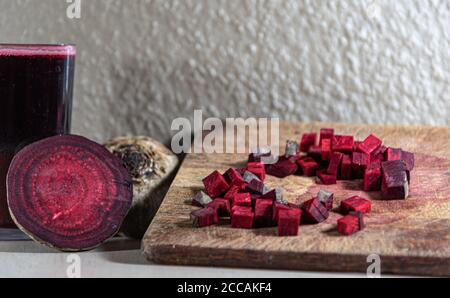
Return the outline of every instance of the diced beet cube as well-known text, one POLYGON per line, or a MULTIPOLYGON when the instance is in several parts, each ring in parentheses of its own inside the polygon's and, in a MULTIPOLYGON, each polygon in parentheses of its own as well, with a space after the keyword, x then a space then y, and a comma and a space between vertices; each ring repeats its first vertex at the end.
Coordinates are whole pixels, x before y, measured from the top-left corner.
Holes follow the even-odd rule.
POLYGON ((190 216, 192 222, 195 227, 205 227, 217 224, 218 222, 218 216, 216 210, 215 210, 211 208, 202 208, 204 209, 197 210, 192 212, 190 216))
POLYGON ((382 162, 382 175, 385 176, 394 176, 401 172, 406 172, 408 183, 410 182, 410 171, 407 170, 407 166, 403 160, 393 160, 395 161, 390 161, 382 162))
POLYGON ((363 214, 361 213, 352 213, 340 219, 337 222, 337 227, 339 234, 345 235, 348 236, 356 233, 364 228, 363 218, 363 214))
POLYGON ((354 137, 352 136, 334 136, 332 144, 332 150, 344 153, 349 153, 353 152, 354 141, 354 137))
POLYGON ((315 160, 309 157, 306 158, 297 160, 297 164, 299 165, 302 170, 303 174, 308 177, 310 177, 315 176, 317 171, 319 168, 319 166, 315 160))
POLYGON ((331 140, 329 139, 324 139, 323 141, 322 139, 321 150, 322 156, 322 160, 327 161, 329 161, 331 157, 331 140))
POLYGON ((278 235, 281 236, 297 236, 299 231, 300 221, 300 220, 302 216, 302 211, 299 209, 289 209, 285 210, 283 209, 279 211, 278 226, 278 235))
POLYGON ((247 164, 247 170, 255 175, 260 179, 258 180, 264 181, 265 179, 266 172, 265 171, 265 167, 263 163, 257 162, 251 162, 247 164))
POLYGON ((318 193, 317 198, 328 211, 331 211, 333 207, 334 195, 334 194, 325 190, 320 190, 318 193))
POLYGON ((248 162, 261 162, 263 158, 268 158, 271 156, 271 152, 270 148, 257 148, 256 150, 249 155, 248 162))
POLYGON ((239 193, 241 189, 239 186, 233 185, 228 191, 225 195, 224 198, 228 200, 231 203, 229 204, 233 204, 234 199, 235 195, 239 193))
POLYGON ((371 191, 380 191, 381 189, 382 175, 381 168, 377 167, 378 168, 370 168, 366 169, 364 177, 364 191, 368 192, 371 191))
POLYGON ((302 217, 302 222, 304 222, 314 224, 320 223, 326 220, 329 216, 329 212, 323 205, 319 200, 318 198, 314 198, 310 200, 303 203, 301 208, 303 212, 302 217))
POLYGON ((344 155, 342 159, 341 167, 340 178, 346 180, 350 180, 352 176, 352 160, 350 156, 348 155, 344 155))
POLYGON ((317 171, 317 175, 321 183, 321 184, 326 185, 332 185, 337 183, 337 177, 333 175, 328 174, 327 171, 323 170, 325 171, 317 171))
POLYGON ((386 161, 392 161, 401 160, 402 158, 402 149, 396 148, 387 148, 386 152, 385 153, 385 157, 386 161))
POLYGON ((264 184, 264 183, 258 180, 254 179, 248 184, 246 190, 252 194, 261 195, 263 195, 267 193, 268 191, 267 187, 264 184))
POLYGON ((362 178, 364 177, 364 173, 370 162, 370 156, 364 153, 357 152, 353 152, 352 157, 352 174, 353 178, 358 179, 362 178))
POLYGON ((376 151, 381 147, 382 143, 382 141, 374 135, 372 134, 366 138, 360 145, 359 143, 358 150, 361 152, 370 155, 375 151, 376 151))
POLYGON ((406 199, 409 195, 409 190, 408 177, 406 171, 401 172, 393 173, 383 173, 382 188, 383 199, 406 199))
POLYGON ((202 191, 199 191, 192 199, 192 204, 195 206, 201 207, 205 207, 208 204, 213 201, 209 196, 202 191))
POLYGON ((273 176, 280 178, 284 178, 296 173, 298 168, 296 162, 284 157, 281 157, 276 164, 267 165, 266 169, 266 173, 273 176))
POLYGON ((215 198, 225 193, 230 187, 223 176, 217 171, 214 171, 214 172, 202 180, 205 187, 206 192, 210 197, 215 198))
POLYGON ((248 184, 249 183, 253 180, 256 179, 256 180, 260 180, 259 177, 252 173, 248 171, 246 171, 243 176, 244 181, 248 184))
POLYGON ((371 156, 370 159, 370 163, 368 168, 372 169, 377 168, 381 168, 381 164, 384 160, 384 155, 382 154, 378 154, 374 156, 371 156))
POLYGON ((297 156, 300 152, 299 144, 295 141, 291 140, 289 140, 286 142, 285 153, 285 157, 297 156))
POLYGON ((242 176, 236 169, 231 168, 225 172, 224 175, 224 176, 226 180, 229 185, 234 185, 239 186, 245 183, 245 182, 242 176))
POLYGON ((209 203, 206 207, 214 209, 217 213, 219 217, 226 217, 230 216, 231 208, 229 200, 221 198, 216 198, 215 200, 209 203))
POLYGON ((320 136, 319 145, 322 145, 323 141, 324 140, 326 139, 331 141, 333 138, 334 134, 334 130, 330 128, 324 128, 320 130, 320 136))
POLYGON ((309 152, 309 149, 316 144, 317 134, 315 133, 305 133, 307 134, 303 134, 300 143, 300 151, 303 152, 309 152))
POLYGON ((257 199, 255 204, 254 221, 254 227, 258 228, 267 227, 273 226, 273 220, 272 222, 273 214, 273 201, 268 199, 257 199))
POLYGON ((406 170, 408 171, 412 171, 414 169, 415 159, 414 154, 410 152, 404 151, 402 151, 402 159, 404 162, 406 166, 406 170))
POLYGON ((348 215, 354 216, 358 218, 359 222, 359 230, 363 230, 365 227, 364 217, 364 213, 355 211, 350 211, 348 215))
POLYGON ((231 208, 230 216, 232 217, 234 213, 234 212, 239 211, 243 212, 252 213, 252 207, 245 206, 241 206, 235 205, 231 208))
POLYGON ((354 141, 353 152, 359 151, 358 150, 359 145, 363 142, 359 141, 354 141))
POLYGON ((240 191, 245 191, 247 189, 248 183, 246 183, 240 186, 240 191))
POLYGON ((249 207, 249 209, 238 208, 233 211, 233 214, 231 218, 231 227, 233 228, 246 229, 250 229, 253 227, 254 215, 254 214, 249 207))
POLYGON ((281 210, 285 210, 294 209, 292 208, 300 209, 299 206, 289 203, 284 203, 277 201, 275 201, 273 205, 273 222, 276 223, 278 222, 279 211, 281 210))
POLYGON ((370 213, 371 211, 371 201, 365 199, 358 196, 354 196, 349 198, 342 201, 341 202, 340 209, 343 214, 347 214, 350 212, 355 211, 353 212, 370 213))
POLYGON ((315 146, 311 146, 308 151, 308 156, 312 158, 317 162, 322 161, 322 147, 319 145, 313 145, 315 146))
POLYGON ((238 206, 242 206, 251 207, 252 205, 251 195, 248 193, 239 193, 234 196, 233 204, 238 206))
POLYGON ((273 201, 282 201, 283 199, 283 189, 281 188, 276 188, 266 193, 261 196, 261 199, 269 199, 273 201))
POLYGON ((343 154, 339 152, 334 152, 332 155, 327 172, 330 175, 337 177, 342 159, 343 158, 343 154))

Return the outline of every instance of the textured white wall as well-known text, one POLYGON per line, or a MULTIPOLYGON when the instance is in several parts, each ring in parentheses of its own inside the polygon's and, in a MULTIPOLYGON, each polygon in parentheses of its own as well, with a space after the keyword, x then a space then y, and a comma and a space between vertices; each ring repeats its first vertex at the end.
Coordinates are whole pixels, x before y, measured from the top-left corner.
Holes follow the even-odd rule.
POLYGON ((66 0, 0 0, 0 42, 72 42, 78 45, 77 77, 74 113, 74 131, 99 140, 128 133, 151 135, 165 142, 169 137, 170 123, 174 117, 193 116, 193 108, 204 108, 205 114, 222 117, 279 115, 285 119, 307 121, 317 120, 368 123, 389 123, 449 125, 450 119, 450 1, 402 0, 345 1, 307 0, 302 1, 288 0, 271 1, 257 0, 153 0, 82 0, 82 19, 69 20, 65 13, 67 5, 66 0))

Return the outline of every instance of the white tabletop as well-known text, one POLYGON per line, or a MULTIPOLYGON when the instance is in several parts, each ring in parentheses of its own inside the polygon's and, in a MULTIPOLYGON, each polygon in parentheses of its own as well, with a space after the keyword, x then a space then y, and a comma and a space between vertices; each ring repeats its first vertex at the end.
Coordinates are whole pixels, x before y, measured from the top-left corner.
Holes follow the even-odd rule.
MULTIPOLYGON (((311 277, 364 277, 364 275, 356 274, 322 273, 291 271, 216 268, 208 267, 169 266, 153 264, 147 261, 140 251, 140 241, 118 238, 114 238, 95 250, 88 252, 79 253, 81 277, 161 277, 178 278, 182 277, 191 278, 203 277, 208 278, 246 278, 251 277, 260 278, 311 277)), ((67 272, 73 261, 70 253, 63 253, 45 247, 32 241, 0 241, 0 277, 67 277, 67 272)))

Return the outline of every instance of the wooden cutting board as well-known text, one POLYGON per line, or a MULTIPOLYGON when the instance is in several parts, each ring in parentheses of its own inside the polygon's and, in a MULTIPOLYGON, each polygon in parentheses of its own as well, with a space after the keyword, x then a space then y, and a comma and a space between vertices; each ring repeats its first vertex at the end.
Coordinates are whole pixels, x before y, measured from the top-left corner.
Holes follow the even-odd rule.
MULTIPOLYGON (((337 185, 324 188, 334 192, 337 202, 352 195, 361 195, 372 199, 373 211, 366 219, 367 227, 364 231, 348 237, 338 235, 336 231, 336 220, 342 216, 334 211, 328 220, 322 224, 301 226, 299 236, 282 238, 276 237, 276 228, 253 230, 243 230, 233 229, 225 222, 218 226, 198 229, 193 227, 189 218, 190 212, 196 209, 186 201, 202 188, 202 178, 214 170, 224 171, 231 167, 245 166, 246 155, 222 155, 192 154, 187 156, 160 209, 143 239, 143 250, 147 258, 155 263, 170 264, 238 267, 285 269, 344 272, 367 272, 367 256, 377 253, 381 258, 381 272, 386 273, 443 276, 450 276, 450 129, 427 127, 373 126, 333 124, 299 124, 281 123, 281 145, 288 139, 298 139, 303 132, 318 131, 323 127, 334 127, 337 134, 351 134, 362 140, 370 133, 376 133, 388 146, 401 147, 416 154, 416 167, 412 173, 410 199, 398 201, 381 201, 378 193, 364 193, 361 189, 361 181, 339 181, 337 185)), ((268 176, 267 184, 272 187, 279 186, 284 187, 286 196, 289 201, 297 203, 310 199, 322 186, 316 184, 314 179, 294 176, 284 179, 280 179, 268 176)))

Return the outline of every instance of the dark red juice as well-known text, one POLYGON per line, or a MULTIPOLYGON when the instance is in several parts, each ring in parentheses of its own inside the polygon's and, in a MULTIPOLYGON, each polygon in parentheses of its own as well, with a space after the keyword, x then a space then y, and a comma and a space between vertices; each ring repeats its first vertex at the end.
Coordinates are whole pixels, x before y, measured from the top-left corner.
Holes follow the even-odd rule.
POLYGON ((12 157, 24 146, 34 141, 50 136, 60 134, 66 134, 70 132, 74 71, 76 51, 74 46, 68 45, 0 45, 0 227, 13 227, 14 225, 9 214, 6 196, 6 176, 12 157))

